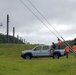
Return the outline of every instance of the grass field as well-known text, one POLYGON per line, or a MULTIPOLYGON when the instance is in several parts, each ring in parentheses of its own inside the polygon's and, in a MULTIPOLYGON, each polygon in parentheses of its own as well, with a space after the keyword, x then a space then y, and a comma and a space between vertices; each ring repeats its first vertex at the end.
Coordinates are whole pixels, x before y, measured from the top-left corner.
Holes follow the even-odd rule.
POLYGON ((19 45, 13 44, 0 44, 0 75, 76 75, 76 58, 74 58, 73 54, 69 54, 69 58, 67 59, 65 56, 60 58, 60 59, 44 58, 34 58, 31 60, 26 60, 20 57, 21 53, 22 50, 27 49, 31 49, 36 45, 31 45, 17 44, 19 45))

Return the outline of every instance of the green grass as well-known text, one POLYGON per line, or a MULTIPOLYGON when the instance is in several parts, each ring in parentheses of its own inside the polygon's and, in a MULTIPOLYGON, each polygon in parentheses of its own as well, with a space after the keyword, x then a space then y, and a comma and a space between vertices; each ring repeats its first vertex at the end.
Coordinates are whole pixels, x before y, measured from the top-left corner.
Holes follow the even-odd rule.
POLYGON ((31 45, 17 44, 19 45, 13 44, 0 44, 0 75, 76 75, 76 58, 74 58, 73 54, 69 54, 69 57, 68 60, 65 56, 60 58, 60 59, 44 58, 34 58, 31 60, 26 60, 22 58, 21 58, 20 54, 21 56, 21 51, 25 49, 31 49, 36 45, 31 45))

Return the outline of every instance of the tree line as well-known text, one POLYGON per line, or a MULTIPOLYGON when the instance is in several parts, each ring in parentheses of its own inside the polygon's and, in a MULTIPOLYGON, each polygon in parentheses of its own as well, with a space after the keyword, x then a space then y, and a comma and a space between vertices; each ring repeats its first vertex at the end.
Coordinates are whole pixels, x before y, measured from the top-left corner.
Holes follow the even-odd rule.
MULTIPOLYGON (((23 40, 17 38, 10 35, 9 36, 9 43, 22 44, 24 44, 23 40)), ((1 33, 0 36, 0 43, 7 43, 7 35, 5 35, 1 33)))

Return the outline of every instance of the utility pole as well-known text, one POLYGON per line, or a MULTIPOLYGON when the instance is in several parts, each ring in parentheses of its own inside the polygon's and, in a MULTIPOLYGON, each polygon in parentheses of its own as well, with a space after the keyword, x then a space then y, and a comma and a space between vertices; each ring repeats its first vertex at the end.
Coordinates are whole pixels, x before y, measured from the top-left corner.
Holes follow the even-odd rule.
POLYGON ((19 44, 19 35, 17 35, 17 44, 19 44))
POLYGON ((13 27, 13 43, 15 43, 15 27, 13 27))
POLYGON ((9 43, 9 15, 7 13, 7 43, 9 43))

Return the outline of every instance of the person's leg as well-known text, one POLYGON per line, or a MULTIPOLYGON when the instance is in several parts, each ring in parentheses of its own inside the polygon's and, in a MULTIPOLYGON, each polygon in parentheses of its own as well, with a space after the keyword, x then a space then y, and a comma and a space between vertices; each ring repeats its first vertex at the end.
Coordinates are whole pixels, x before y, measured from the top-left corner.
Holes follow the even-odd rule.
POLYGON ((68 58, 68 52, 66 52, 66 58, 68 58))

